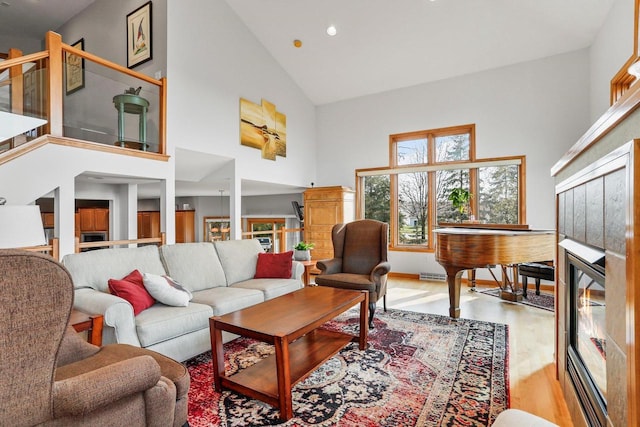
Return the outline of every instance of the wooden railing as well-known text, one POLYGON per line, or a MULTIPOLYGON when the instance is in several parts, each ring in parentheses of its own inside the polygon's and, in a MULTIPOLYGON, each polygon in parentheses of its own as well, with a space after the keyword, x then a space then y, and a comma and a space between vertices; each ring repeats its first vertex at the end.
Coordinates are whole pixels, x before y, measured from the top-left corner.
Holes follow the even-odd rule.
MULTIPOLYGON (((75 252, 77 253, 82 251, 82 249, 94 249, 135 244, 155 244, 162 245, 166 244, 166 234, 163 232, 159 238, 148 238, 128 240, 99 241, 97 242, 80 242, 78 237, 75 240, 75 252)), ((277 245, 278 249, 278 252, 285 252, 292 249, 286 247, 286 233, 299 232, 304 230, 301 228, 288 229, 284 228, 274 231, 268 231, 246 232, 242 233, 243 238, 252 238, 266 236, 270 236, 273 242, 285 242, 285 245, 277 245)), ((37 247, 40 248, 47 248, 45 247, 37 247)))
POLYGON ((157 87, 159 92, 158 154, 166 154, 166 78, 155 79, 99 57, 92 54, 63 43, 60 35, 50 31, 45 36, 46 50, 39 52, 21 56, 21 51, 11 50, 8 55, 9 59, 0 62, 0 72, 9 68, 11 80, 18 84, 12 84, 11 95, 12 103, 17 103, 12 107, 12 111, 18 114, 22 113, 23 88, 21 83, 22 65, 43 60, 47 60, 48 76, 47 111, 46 118, 48 122, 43 133, 59 137, 64 137, 63 126, 63 102, 64 74, 63 69, 64 63, 63 58, 66 53, 72 54, 122 74, 141 80, 157 87))
POLYGON ((267 236, 271 237, 274 247, 274 252, 276 252, 276 247, 277 245, 277 252, 285 252, 292 249, 286 247, 287 238, 287 233, 297 233, 305 230, 302 228, 282 228, 278 230, 266 231, 243 232, 241 237, 250 239, 252 238, 263 237, 267 236), (285 242, 283 244, 276 245, 276 241, 277 242, 285 242))
POLYGON ((76 236, 75 243, 75 253, 78 253, 82 251, 82 249, 94 249, 105 248, 115 246, 122 246, 135 244, 139 245, 144 244, 151 244, 164 245, 166 242, 166 236, 164 232, 162 232, 160 237, 154 238, 147 238, 127 240, 100 241, 96 242, 80 242, 76 236))
POLYGON ((21 249, 26 250, 32 252, 45 252, 52 256, 56 261, 59 261, 59 238, 55 238, 50 241, 51 244, 38 246, 21 248, 21 249))

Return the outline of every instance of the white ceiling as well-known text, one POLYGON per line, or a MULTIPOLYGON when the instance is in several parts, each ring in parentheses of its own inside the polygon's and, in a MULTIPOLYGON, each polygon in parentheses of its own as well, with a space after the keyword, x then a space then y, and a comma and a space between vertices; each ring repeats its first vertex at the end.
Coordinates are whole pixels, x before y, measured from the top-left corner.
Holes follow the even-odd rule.
MULTIPOLYGON (((258 39, 315 104, 322 104, 471 73, 544 57, 587 47, 592 43, 614 0, 294 0, 225 0, 258 39), (339 32, 331 38, 325 31, 327 25, 335 25, 339 32), (302 48, 293 47, 294 39, 302 40, 302 48)), ((95 0, 0 0, 0 33, 40 38, 50 29, 55 30, 95 0)))
POLYGON ((33 38, 42 39, 47 31, 51 30, 55 30, 96 0, 0 0, 0 35, 7 34, 5 35, 21 36, 27 38, 33 38))
MULTIPOLYGON (((591 45, 615 0, 303 0, 225 0, 228 4, 314 104, 318 105, 472 73, 580 49, 591 45), (325 31, 327 25, 335 25, 339 33, 331 38, 325 31), (294 39, 302 40, 302 48, 293 47, 294 39)), ((56 29, 95 0, 0 0, 0 34, 41 38, 48 29, 56 29)), ((228 190, 229 183, 218 173, 230 159, 180 150, 176 154, 176 196, 218 195, 221 188, 228 190)), ((302 191, 298 188, 247 181, 242 183, 243 194, 278 194, 302 191)), ((150 195, 157 191, 154 184, 140 186, 140 192, 150 195)))
POLYGON ((316 105, 467 74, 585 48, 591 45, 614 0, 327 0, 225 0, 266 48, 316 105), (339 33, 332 38, 324 32, 328 25, 335 25, 339 33), (302 48, 293 47, 294 39, 302 40, 302 48))

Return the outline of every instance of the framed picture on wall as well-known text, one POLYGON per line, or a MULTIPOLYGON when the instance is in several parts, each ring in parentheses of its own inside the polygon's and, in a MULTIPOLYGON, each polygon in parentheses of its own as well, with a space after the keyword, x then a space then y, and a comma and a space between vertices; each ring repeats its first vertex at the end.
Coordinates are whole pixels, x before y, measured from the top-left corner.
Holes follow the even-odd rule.
MULTIPOLYGON (((67 96, 85 87, 85 75, 84 70, 85 68, 84 59, 77 55, 65 52, 65 92, 67 96)), ((84 51, 84 37, 71 45, 73 47, 84 51)))
POLYGON ((152 59, 152 2, 150 1, 127 15, 127 67, 131 69, 139 65, 152 59))

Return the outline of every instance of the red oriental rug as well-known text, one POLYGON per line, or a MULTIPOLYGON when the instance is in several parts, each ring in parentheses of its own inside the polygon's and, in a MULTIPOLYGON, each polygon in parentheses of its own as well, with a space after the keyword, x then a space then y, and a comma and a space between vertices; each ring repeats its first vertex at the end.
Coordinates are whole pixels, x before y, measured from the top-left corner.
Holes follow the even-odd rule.
MULTIPOLYGON (((211 356, 208 352, 186 362, 191 378, 189 397, 189 423, 191 427, 208 426, 358 426, 490 426, 498 414, 509 407, 508 360, 508 325, 396 310, 376 312, 375 329, 370 331, 368 350, 359 351, 356 343, 351 343, 292 389, 294 418, 284 423, 278 419, 279 412, 268 404, 228 391, 218 393, 213 390, 211 356)), ((272 346, 251 339, 239 338, 224 345, 227 373, 240 370, 273 353, 272 346)), ((350 310, 323 327, 356 333, 358 328, 357 310, 350 310)))

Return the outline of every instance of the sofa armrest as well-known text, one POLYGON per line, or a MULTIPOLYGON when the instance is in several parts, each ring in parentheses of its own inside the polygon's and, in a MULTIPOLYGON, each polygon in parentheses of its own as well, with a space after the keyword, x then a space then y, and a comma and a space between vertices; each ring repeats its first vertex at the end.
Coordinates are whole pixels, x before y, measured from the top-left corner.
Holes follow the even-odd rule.
POLYGON ((304 268, 303 264, 299 262, 294 260, 293 262, 292 260, 292 270, 291 279, 301 280, 302 276, 304 272, 304 268))
POLYGON ((317 261, 316 266, 320 271, 320 275, 333 274, 342 272, 342 258, 334 258, 330 259, 321 260, 317 261))
POLYGON ((142 392, 155 386, 161 378, 161 368, 151 356, 145 355, 121 361, 72 377, 54 382, 53 400, 55 417, 62 417, 86 414, 100 408, 103 408, 116 401, 131 395, 142 392))
POLYGON ((370 278, 374 283, 378 282, 380 277, 384 275, 389 273, 391 268, 390 263, 385 261, 386 262, 381 262, 375 266, 371 273, 370 278))
MULTIPOLYGON (((141 347, 141 345, 137 335, 133 308, 129 302, 117 296, 89 288, 84 288, 80 289, 76 289, 74 295, 74 307, 87 313, 94 314, 103 314, 104 318, 104 325, 113 328, 116 342, 141 347)), ((104 344, 111 343, 107 340, 104 344)))

